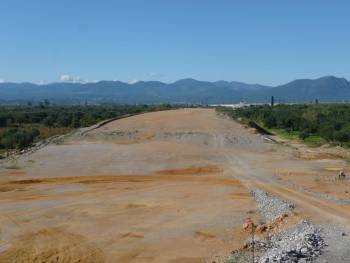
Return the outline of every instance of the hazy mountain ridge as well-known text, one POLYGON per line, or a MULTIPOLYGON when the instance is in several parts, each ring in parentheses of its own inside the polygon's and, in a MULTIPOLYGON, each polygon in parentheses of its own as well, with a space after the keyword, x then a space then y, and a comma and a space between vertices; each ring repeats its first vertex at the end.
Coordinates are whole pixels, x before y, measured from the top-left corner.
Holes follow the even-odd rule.
POLYGON ((0 83, 0 101, 4 102, 9 101, 37 101, 47 99, 53 101, 81 102, 84 101, 107 102, 128 103, 200 103, 205 104, 228 103, 234 103, 242 101, 251 102, 268 102, 272 94, 278 100, 286 102, 302 102, 311 101, 317 99, 321 101, 337 101, 350 100, 350 83, 345 79, 332 76, 328 76, 316 79, 298 79, 283 85, 273 87, 256 84, 250 84, 234 81, 217 81, 213 82, 205 81, 200 81, 193 79, 183 79, 169 84, 158 81, 140 81, 132 84, 119 81, 102 81, 91 83, 77 83, 63 82, 40 85, 31 83, 0 83))

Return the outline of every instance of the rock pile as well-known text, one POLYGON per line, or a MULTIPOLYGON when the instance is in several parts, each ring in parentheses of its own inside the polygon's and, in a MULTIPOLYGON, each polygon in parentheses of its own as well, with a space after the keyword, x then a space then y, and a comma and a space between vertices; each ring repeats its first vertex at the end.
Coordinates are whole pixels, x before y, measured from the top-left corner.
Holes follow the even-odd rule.
POLYGON ((252 191, 251 190, 251 194, 257 203, 260 212, 265 218, 268 222, 272 222, 284 214, 287 214, 293 211, 295 207, 293 204, 290 204, 284 200, 281 199, 277 197, 271 195, 263 191, 257 189, 252 191))
POLYGON ((322 253, 322 250, 326 245, 323 238, 321 237, 320 230, 310 223, 306 221, 303 221, 291 229, 274 236, 272 238, 269 243, 270 248, 266 250, 264 254, 260 257, 258 262, 262 263, 279 262, 293 263, 296 262, 311 262, 322 253))
MULTIPOLYGON (((260 252, 258 263, 282 262, 290 263, 299 262, 311 262, 322 253, 322 249, 326 246, 325 242, 321 235, 321 230, 309 222, 307 221, 303 221, 291 228, 278 234, 273 235, 270 240, 259 242, 260 243, 257 247, 260 252)), ((289 214, 294 210, 295 206, 281 199, 263 191, 257 189, 251 192, 251 193, 257 203, 260 212, 270 224, 274 222, 285 215, 289 214)))

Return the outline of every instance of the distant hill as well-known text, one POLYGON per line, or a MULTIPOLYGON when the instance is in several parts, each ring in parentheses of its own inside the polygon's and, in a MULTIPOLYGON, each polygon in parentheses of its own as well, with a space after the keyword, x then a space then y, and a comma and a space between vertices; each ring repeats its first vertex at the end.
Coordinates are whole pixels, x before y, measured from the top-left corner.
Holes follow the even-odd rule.
POLYGON ((335 101, 350 100, 350 84, 347 80, 343 78, 339 78, 332 76, 326 76, 315 80, 305 79, 296 80, 286 84, 273 88, 268 91, 271 96, 272 94, 278 98, 291 102, 296 101, 307 101, 317 99, 321 101, 335 101))
POLYGON ((130 84, 118 81, 101 81, 93 83, 74 83, 64 82, 41 85, 30 83, 0 83, 0 102, 15 102, 40 101, 47 99, 54 102, 77 103, 86 101, 98 103, 107 102, 124 103, 128 104, 141 103, 149 104, 156 103, 188 103, 215 104, 236 103, 241 101, 250 102, 269 102, 271 96, 274 95, 277 101, 290 102, 304 102, 316 100, 327 102, 350 100, 350 84, 346 79, 329 76, 317 79, 299 79, 286 84, 274 87, 238 82, 218 81, 214 82, 200 81, 193 79, 183 79, 169 84, 157 81, 142 81, 130 84))

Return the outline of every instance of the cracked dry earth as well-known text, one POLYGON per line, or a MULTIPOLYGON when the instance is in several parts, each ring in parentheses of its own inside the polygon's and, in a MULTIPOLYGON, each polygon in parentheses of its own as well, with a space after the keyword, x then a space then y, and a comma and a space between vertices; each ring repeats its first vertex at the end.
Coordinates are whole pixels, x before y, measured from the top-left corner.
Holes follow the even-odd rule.
MULTIPOLYGON (((164 262, 175 263, 219 261, 238 248, 250 237, 242 228, 242 224, 248 216, 256 222, 264 221, 264 217, 250 192, 254 189, 260 189, 295 205, 294 213, 299 220, 308 220, 314 224, 344 229, 344 234, 349 233, 350 220, 349 181, 339 182, 334 180, 338 169, 349 170, 347 162, 329 155, 319 155, 313 158, 303 158, 307 153, 307 149, 271 143, 211 109, 183 109, 177 110, 149 113, 114 121, 97 129, 69 136, 59 145, 51 144, 30 155, 21 157, 16 161, 2 161, 0 174, 0 262, 164 262)), ((319 262, 342 262, 349 254, 349 246, 335 250, 326 248, 318 258, 319 262)), ((281 232, 299 223, 293 222, 280 226, 281 232)), ((327 235, 323 240, 338 240, 337 235, 327 235)))

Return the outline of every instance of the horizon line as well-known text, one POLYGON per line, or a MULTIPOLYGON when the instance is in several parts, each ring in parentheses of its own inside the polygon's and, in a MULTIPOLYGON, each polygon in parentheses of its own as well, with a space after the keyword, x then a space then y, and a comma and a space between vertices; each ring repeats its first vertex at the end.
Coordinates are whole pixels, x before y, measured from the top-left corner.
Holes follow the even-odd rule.
POLYGON ((276 87, 280 86, 299 80, 316 80, 324 78, 331 78, 344 79, 347 81, 349 80, 344 77, 340 77, 333 75, 327 75, 314 78, 297 78, 289 81, 282 84, 276 85, 268 85, 256 83, 252 83, 235 80, 222 80, 224 79, 214 81, 200 80, 190 77, 186 78, 182 78, 175 81, 170 82, 166 82, 158 80, 141 80, 133 81, 111 80, 107 80, 85 81, 58 81, 39 83, 35 82, 25 81, 18 82, 12 81, 0 81, 0 85, 7 84, 30 84, 34 85, 41 86, 56 84, 82 84, 82 85, 95 83, 108 82, 120 82, 124 84, 130 85, 134 85, 143 82, 157 82, 168 85, 174 84, 181 81, 188 80, 193 80, 199 82, 206 82, 210 83, 223 82, 231 83, 233 82, 245 84, 250 85, 257 85, 269 87, 276 87))

